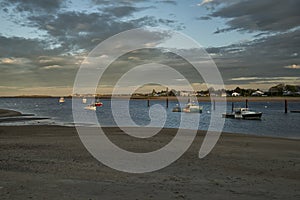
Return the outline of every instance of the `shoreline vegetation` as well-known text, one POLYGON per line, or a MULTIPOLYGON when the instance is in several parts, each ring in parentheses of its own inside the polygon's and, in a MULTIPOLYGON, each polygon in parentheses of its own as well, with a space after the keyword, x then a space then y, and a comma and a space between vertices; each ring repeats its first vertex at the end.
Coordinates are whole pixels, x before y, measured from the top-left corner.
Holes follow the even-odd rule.
MULTIPOLYGON (((115 96, 112 98, 117 99, 124 99, 145 100, 165 100, 167 99, 171 101, 182 100, 186 100, 186 101, 191 98, 197 98, 198 102, 209 102, 213 100, 218 101, 225 101, 225 99, 229 102, 241 102, 247 100, 254 102, 282 101, 286 100, 295 102, 299 101, 300 103, 300 97, 282 96, 266 96, 256 97, 250 96, 244 97, 240 96, 234 97, 188 97, 178 96, 180 97, 172 96, 167 96, 169 97, 164 96, 158 97, 136 96, 128 96, 124 95, 122 96, 115 96)), ((1 98, 59 98, 62 96, 53 96, 33 95, 34 96, 29 95, 27 96, 6 96, 0 97, 1 98)), ((101 95, 103 96, 92 97, 88 97, 86 98, 106 99, 110 99, 113 97, 110 95, 101 95)), ((82 97, 81 97, 64 96, 65 99, 76 98, 84 98, 82 97)))
MULTIPOLYGON (((300 174, 298 173, 300 160, 300 151, 299 140, 284 139, 224 133, 210 154, 202 159, 198 159, 198 152, 203 140, 205 132, 199 131, 193 143, 180 159, 169 166, 156 172, 141 174, 131 174, 119 172, 104 165, 92 157, 82 144, 74 127, 48 126, 0 126, 0 193, 1 199, 93 199, 221 199, 225 196, 231 199, 295 199, 300 198, 299 184, 300 174)), ((169 142, 176 133, 176 129, 163 129, 151 139, 140 139, 134 140, 117 127, 103 128, 108 137, 116 144, 129 151, 138 152, 148 152, 160 148, 169 142)))

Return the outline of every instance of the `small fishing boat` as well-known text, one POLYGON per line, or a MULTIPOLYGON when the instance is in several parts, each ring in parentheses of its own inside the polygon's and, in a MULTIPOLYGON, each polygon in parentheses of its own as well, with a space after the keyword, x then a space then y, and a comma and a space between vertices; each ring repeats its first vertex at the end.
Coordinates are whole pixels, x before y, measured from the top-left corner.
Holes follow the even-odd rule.
POLYGON ((224 117, 222 118, 226 118, 243 119, 261 119, 262 113, 263 112, 258 112, 249 110, 249 108, 235 108, 233 112, 231 113, 226 113, 222 115, 224 117))
POLYGON ((87 99, 85 98, 83 98, 82 101, 83 104, 86 104, 87 103, 87 99))
POLYGON ((175 107, 173 107, 172 112, 181 112, 181 108, 177 103, 175 107))
POLYGON ((193 102, 189 102, 182 110, 183 112, 190 113, 202 113, 202 111, 203 107, 198 105, 199 104, 197 104, 193 102))
POLYGON ((64 97, 60 97, 59 102, 60 103, 64 103, 65 101, 64 97))
POLYGON ((95 105, 91 104, 92 105, 89 105, 85 107, 84 108, 84 109, 89 110, 91 110, 96 111, 97 107, 95 105))
POLYGON ((104 104, 102 102, 98 101, 97 101, 93 104, 97 107, 100 107, 104 104))

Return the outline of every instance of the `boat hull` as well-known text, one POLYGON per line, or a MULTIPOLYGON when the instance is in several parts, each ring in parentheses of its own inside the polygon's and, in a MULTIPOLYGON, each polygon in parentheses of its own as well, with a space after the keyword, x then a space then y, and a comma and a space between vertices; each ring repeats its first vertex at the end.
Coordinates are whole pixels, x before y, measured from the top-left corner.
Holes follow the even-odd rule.
POLYGON ((260 112, 256 113, 246 114, 242 114, 242 118, 245 119, 261 119, 262 115, 262 113, 260 112))
POLYGON ((181 112, 181 108, 179 107, 174 107, 172 110, 172 112, 181 112))
POLYGON ((94 106, 88 106, 84 107, 85 110, 89 110, 96 111, 96 107, 94 106))
POLYGON ((183 111, 183 112, 188 113, 202 113, 202 109, 191 109, 187 108, 189 109, 184 108, 183 111))

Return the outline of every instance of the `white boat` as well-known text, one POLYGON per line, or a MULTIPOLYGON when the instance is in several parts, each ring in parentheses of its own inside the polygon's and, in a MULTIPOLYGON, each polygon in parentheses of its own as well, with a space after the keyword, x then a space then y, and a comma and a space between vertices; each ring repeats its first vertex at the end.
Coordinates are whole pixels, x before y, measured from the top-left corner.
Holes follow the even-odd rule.
POLYGON ((83 98, 82 101, 83 104, 86 104, 87 103, 87 99, 85 98, 83 98))
POLYGON ((65 101, 64 97, 60 97, 59 102, 60 103, 64 103, 65 101))
POLYGON ((84 108, 84 109, 89 110, 97 111, 96 110, 97 107, 94 105, 89 105, 85 107, 84 108))
POLYGON ((186 105, 182 110, 183 112, 190 113, 202 113, 202 111, 203 107, 198 105, 199 104, 193 103, 195 102, 191 102, 187 104, 186 105))
POLYGON ((262 113, 263 112, 257 112, 249 110, 249 108, 235 108, 234 111, 235 112, 223 114, 223 117, 227 118, 244 119, 261 119, 262 113))

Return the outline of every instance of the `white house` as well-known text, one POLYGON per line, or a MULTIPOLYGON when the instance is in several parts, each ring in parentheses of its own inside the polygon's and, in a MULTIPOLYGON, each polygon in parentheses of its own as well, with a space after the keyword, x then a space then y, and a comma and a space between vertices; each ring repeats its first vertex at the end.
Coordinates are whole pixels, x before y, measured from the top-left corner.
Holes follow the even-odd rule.
POLYGON ((260 96, 264 95, 264 92, 258 90, 254 92, 250 95, 253 96, 260 96))
POLYGON ((231 96, 235 97, 240 96, 240 93, 234 92, 233 92, 231 96))

